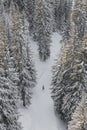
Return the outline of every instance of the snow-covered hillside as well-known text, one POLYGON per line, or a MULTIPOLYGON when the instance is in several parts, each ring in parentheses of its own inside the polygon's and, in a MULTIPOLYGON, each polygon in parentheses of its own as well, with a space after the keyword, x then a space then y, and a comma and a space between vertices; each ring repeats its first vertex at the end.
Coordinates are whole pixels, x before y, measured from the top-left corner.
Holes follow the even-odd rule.
POLYGON ((51 98, 50 88, 51 86, 51 80, 52 74, 51 72, 53 64, 54 66, 56 56, 60 53, 61 48, 60 39, 61 41, 61 36, 59 34, 55 33, 54 33, 52 37, 51 50, 51 55, 50 59, 45 62, 41 62, 39 59, 37 48, 37 44, 35 43, 31 40, 31 44, 30 45, 32 50, 33 58, 37 72, 37 84, 35 88, 33 90, 33 97, 31 102, 32 102, 31 106, 28 107, 30 108, 23 108, 23 107, 19 109, 21 115, 20 118, 20 122, 22 123, 23 129, 24 130, 65 130, 65 127, 61 120, 57 118, 54 111, 54 107, 53 102, 51 98), (44 84, 45 89, 43 90, 42 91, 42 87, 44 84))

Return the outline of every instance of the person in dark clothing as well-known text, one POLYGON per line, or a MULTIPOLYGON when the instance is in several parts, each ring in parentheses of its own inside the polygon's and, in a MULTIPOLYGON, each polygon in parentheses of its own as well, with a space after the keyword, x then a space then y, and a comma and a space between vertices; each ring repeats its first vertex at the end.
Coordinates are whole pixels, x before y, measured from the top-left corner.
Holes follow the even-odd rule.
POLYGON ((42 89, 43 91, 45 88, 43 84, 42 89))

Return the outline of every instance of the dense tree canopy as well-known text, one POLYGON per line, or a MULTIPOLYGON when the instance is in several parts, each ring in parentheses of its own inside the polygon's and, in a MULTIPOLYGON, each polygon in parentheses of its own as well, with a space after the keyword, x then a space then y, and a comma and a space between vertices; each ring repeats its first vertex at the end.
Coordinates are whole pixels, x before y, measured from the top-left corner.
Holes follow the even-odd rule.
POLYGON ((50 50, 51 36, 53 32, 57 32, 61 34, 63 43, 62 50, 60 56, 57 61, 53 67, 52 86, 52 98, 54 102, 54 106, 57 113, 61 115, 61 117, 67 124, 69 130, 86 130, 87 124, 87 120, 85 115, 87 115, 87 84, 87 0, 0 0, 0 130, 20 130, 21 128, 18 119, 19 116, 17 110, 17 104, 18 102, 22 103, 24 107, 30 105, 32 96, 32 89, 36 84, 36 72, 34 63, 32 58, 30 46, 31 38, 34 40, 38 47, 38 52, 40 60, 46 62, 47 58, 49 60, 51 52, 50 50))

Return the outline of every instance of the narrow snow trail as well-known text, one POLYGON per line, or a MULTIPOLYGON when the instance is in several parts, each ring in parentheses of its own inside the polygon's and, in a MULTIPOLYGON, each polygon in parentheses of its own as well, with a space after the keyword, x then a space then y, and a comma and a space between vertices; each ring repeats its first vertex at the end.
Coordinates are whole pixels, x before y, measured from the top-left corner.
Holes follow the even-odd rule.
POLYGON ((65 130, 65 127, 61 120, 57 118, 54 112, 54 108, 52 99, 51 98, 50 88, 52 73, 51 74, 52 67, 54 64, 54 60, 56 57, 60 52, 61 44, 58 42, 61 40, 61 36, 59 34, 55 33, 54 34, 52 37, 51 50, 51 55, 50 59, 45 62, 41 62, 39 59, 38 53, 37 48, 38 50, 36 43, 32 42, 34 43, 31 42, 31 46, 30 44, 33 53, 33 57, 35 64, 35 65, 37 72, 37 85, 33 90, 33 94, 32 103, 30 107, 26 109, 22 108, 20 110, 21 115, 20 120, 22 123, 23 128, 24 126, 24 130, 65 130), (45 87, 45 89, 43 91, 42 88, 43 84, 45 87))

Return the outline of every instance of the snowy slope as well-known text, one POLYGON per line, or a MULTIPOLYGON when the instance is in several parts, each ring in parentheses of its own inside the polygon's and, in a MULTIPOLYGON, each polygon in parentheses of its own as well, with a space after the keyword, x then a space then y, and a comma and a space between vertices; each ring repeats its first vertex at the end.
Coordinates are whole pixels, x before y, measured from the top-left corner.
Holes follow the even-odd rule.
POLYGON ((51 98, 50 89, 48 89, 52 86, 50 86, 51 82, 51 78, 52 74, 51 71, 52 67, 54 64, 54 60, 56 57, 60 52, 61 44, 59 42, 61 39, 60 35, 56 33, 54 33, 53 37, 52 35, 51 51, 51 55, 50 59, 45 62, 42 62, 39 60, 37 48, 37 44, 31 41, 31 46, 30 44, 33 53, 33 57, 35 64, 35 65, 37 72, 37 85, 33 90, 33 94, 32 103, 30 107, 25 109, 23 108, 19 109, 19 110, 21 114, 20 118, 20 122, 22 122, 23 130, 65 130, 64 124, 55 116, 53 102, 51 98), (42 86, 44 85, 45 86, 45 90, 42 90, 42 86))

